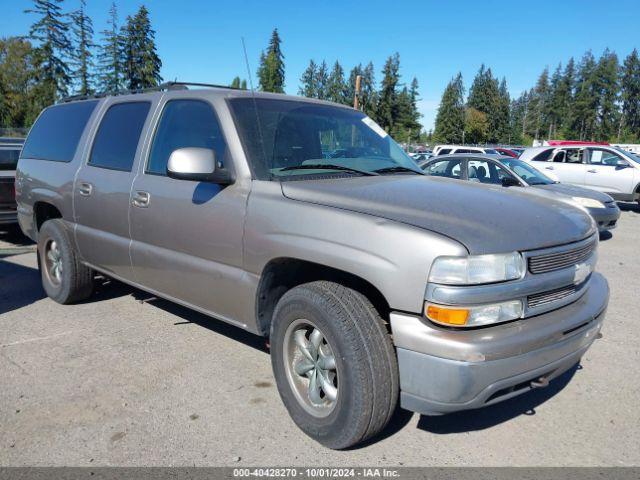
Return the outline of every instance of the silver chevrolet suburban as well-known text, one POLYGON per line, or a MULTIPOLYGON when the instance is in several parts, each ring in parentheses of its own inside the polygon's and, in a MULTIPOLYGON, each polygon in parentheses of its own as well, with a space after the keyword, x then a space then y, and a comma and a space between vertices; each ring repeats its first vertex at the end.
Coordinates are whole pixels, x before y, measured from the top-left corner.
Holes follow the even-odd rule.
POLYGON ((489 405, 544 386, 577 363, 599 334, 609 296, 607 281, 595 269, 598 243, 597 228, 586 210, 519 190, 426 176, 385 132, 362 112, 336 104, 287 96, 171 82, 151 91, 67 100, 44 110, 30 132, 19 161, 16 184, 19 223, 24 233, 37 242, 43 288, 52 299, 64 305, 89 298, 97 272, 269 338, 273 371, 282 400, 296 424, 311 437, 330 448, 347 448, 375 435, 385 427, 399 402, 406 409, 431 416, 489 405))

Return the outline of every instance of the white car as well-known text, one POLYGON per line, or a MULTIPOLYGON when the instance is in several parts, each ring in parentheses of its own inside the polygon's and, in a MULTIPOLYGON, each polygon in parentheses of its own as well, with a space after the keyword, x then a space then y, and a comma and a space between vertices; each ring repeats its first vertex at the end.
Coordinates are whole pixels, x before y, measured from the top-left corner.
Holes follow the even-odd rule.
POLYGON ((475 147, 460 145, 436 145, 433 150, 433 156, 449 154, 461 154, 468 153, 479 154, 496 155, 500 155, 499 152, 492 148, 479 147, 475 147))
POLYGON ((566 145, 564 146, 548 146, 528 148, 521 154, 520 159, 531 163, 539 169, 546 173, 550 173, 561 182, 586 187, 609 194, 617 201, 640 201, 640 157, 616 147, 604 145, 566 145))

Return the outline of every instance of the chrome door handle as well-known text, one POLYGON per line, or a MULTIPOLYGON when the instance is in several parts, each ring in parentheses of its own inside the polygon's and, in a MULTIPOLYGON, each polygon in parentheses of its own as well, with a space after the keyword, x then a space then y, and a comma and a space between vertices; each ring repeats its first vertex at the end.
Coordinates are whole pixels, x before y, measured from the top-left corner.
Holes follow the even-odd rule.
POLYGON ((150 202, 150 195, 148 192, 140 191, 136 191, 133 198, 132 203, 132 205, 141 208, 147 208, 150 202))
POLYGON ((589 173, 597 173, 597 170, 593 169, 591 169, 586 171, 589 173))
POLYGON ((79 194, 83 196, 87 196, 87 197, 91 195, 93 190, 93 186, 91 183, 85 182, 81 182, 78 189, 79 194))
POLYGON ((550 170, 554 170, 554 167, 550 166, 546 167, 545 168, 545 169, 550 170))

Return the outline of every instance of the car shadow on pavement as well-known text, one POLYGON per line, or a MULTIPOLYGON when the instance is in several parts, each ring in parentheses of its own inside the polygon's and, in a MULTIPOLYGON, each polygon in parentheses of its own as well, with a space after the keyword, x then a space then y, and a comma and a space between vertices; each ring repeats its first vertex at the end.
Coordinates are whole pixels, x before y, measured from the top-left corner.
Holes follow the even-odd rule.
POLYGON ((0 244, 10 244, 11 247, 15 246, 20 247, 34 245, 34 242, 23 234, 18 226, 13 224, 8 225, 0 225, 0 244))
POLYGON ((625 211, 634 212, 632 213, 640 214, 640 204, 636 203, 624 202, 626 203, 618 203, 620 210, 625 211))
POLYGON ((42 287, 40 274, 37 269, 17 264, 4 261, 0 258, 0 314, 21 308, 47 297, 42 287))
POLYGON ((536 389, 508 400, 479 409, 462 411, 440 416, 428 416, 422 415, 417 426, 421 430, 436 434, 451 434, 482 430, 490 428, 522 415, 535 415, 537 407, 551 398, 564 389, 577 371, 582 368, 578 363, 575 366, 557 378, 550 382, 548 387, 541 389, 536 389))
POLYGON ((211 317, 188 308, 164 299, 155 297, 151 294, 140 290, 134 289, 132 294, 135 299, 161 309, 179 318, 174 324, 177 326, 192 323, 226 337, 265 353, 269 353, 269 349, 265 338, 254 334, 221 320, 211 317))
POLYGON ((609 231, 604 231, 599 233, 599 240, 601 241, 605 241, 610 240, 613 236, 613 234, 609 231))

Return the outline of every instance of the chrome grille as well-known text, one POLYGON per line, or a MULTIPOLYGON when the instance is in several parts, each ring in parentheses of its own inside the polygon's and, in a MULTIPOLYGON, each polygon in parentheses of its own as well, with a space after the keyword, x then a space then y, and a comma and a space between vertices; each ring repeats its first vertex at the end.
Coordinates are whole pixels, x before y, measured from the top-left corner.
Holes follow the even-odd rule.
POLYGON ((538 274, 550 272, 562 269, 574 265, 578 264, 588 259, 592 254, 596 247, 596 241, 594 240, 580 247, 559 252, 552 253, 533 256, 528 259, 528 265, 529 271, 533 274, 538 274))
POLYGON ((535 308, 567 297, 577 292, 577 288, 574 284, 566 287, 562 287, 557 289, 528 296, 527 299, 527 304, 529 308, 535 308))

